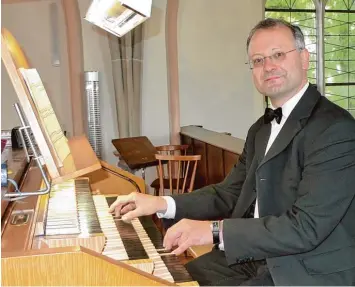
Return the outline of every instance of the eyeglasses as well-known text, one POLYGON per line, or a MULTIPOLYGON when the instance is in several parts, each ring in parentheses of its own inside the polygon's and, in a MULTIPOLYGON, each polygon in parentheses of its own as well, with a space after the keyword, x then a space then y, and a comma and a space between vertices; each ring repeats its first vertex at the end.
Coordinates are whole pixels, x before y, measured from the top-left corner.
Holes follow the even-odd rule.
POLYGON ((278 51, 269 56, 262 57, 260 56, 250 60, 245 64, 249 64, 250 68, 250 69, 259 68, 263 67, 265 62, 266 57, 267 58, 271 58, 270 59, 273 63, 278 64, 285 60, 287 54, 297 50, 297 48, 291 50, 286 52, 278 51))

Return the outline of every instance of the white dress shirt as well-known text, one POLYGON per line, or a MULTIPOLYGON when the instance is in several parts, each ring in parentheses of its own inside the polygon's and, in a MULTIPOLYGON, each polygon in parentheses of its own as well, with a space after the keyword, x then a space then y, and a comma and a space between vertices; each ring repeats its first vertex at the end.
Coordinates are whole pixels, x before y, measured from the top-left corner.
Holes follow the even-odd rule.
MULTIPOLYGON (((285 103, 282 107, 282 118, 280 124, 277 124, 275 118, 271 123, 271 131, 267 146, 266 148, 265 155, 269 150, 286 121, 289 116, 296 105, 302 97, 309 85, 308 81, 305 86, 294 96, 285 103)), ((158 218, 174 219, 176 212, 176 205, 175 201, 172 197, 168 196, 161 196, 166 200, 167 204, 167 209, 165 213, 157 213, 158 218)), ((254 214, 254 218, 259 218, 258 201, 257 199, 256 202, 254 214)), ((219 246, 220 251, 224 249, 223 241, 219 246)), ((270 108, 275 109, 271 104, 270 108)))

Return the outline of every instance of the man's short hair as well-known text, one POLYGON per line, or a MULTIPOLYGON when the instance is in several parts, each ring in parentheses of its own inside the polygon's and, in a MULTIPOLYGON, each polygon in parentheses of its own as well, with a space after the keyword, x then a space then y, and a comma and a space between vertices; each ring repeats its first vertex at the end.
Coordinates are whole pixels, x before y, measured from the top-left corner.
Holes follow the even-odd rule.
POLYGON ((296 47, 299 51, 305 49, 305 42, 303 33, 299 27, 288 22, 282 19, 266 18, 258 23, 250 32, 249 36, 247 40, 247 51, 248 51, 250 43, 251 40, 256 31, 264 29, 266 29, 283 26, 289 28, 295 40, 295 43, 296 47))

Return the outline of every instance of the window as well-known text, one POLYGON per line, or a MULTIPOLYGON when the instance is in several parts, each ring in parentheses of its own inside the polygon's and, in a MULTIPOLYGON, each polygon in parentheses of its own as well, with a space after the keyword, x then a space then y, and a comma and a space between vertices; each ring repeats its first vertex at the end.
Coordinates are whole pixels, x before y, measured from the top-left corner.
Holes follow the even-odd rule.
MULTIPOLYGON (((325 90, 325 96, 340 106, 348 110, 355 118, 355 0, 329 0, 325 6, 324 21, 324 39, 319 39, 324 42, 324 52, 325 72, 324 76, 325 90)), ((322 11, 317 11, 314 4, 313 0, 267 0, 265 8, 265 17, 282 18, 292 23, 300 26, 304 33, 307 48, 311 54, 311 61, 308 75, 311 82, 315 83, 317 75, 316 70, 316 57, 317 53, 316 42, 317 38, 316 27, 316 14, 322 15, 322 11)))
POLYGON ((325 9, 324 30, 325 56, 325 93, 328 98, 342 107, 349 110, 355 118, 355 5, 354 0, 333 0, 327 2, 325 9))
POLYGON ((308 77, 311 83, 316 83, 316 56, 317 58, 316 49, 316 12, 314 4, 312 0, 269 0, 266 2, 265 13, 265 18, 280 18, 285 20, 293 24, 297 25, 301 28, 303 32, 305 37, 306 47, 310 53, 310 67, 308 73, 308 77))

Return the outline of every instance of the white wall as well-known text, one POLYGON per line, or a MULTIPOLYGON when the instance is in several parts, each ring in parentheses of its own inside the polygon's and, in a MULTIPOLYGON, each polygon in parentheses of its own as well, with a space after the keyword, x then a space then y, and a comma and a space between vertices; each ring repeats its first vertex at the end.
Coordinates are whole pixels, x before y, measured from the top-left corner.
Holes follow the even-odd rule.
POLYGON ((153 5, 151 17, 144 23, 143 65, 142 86, 142 134, 148 136, 154 145, 169 144, 169 118, 168 99, 167 76, 166 50, 165 41, 165 17, 167 0, 153 0, 153 5))
MULTIPOLYGON (((50 0, 46 1, 38 1, 34 2, 2 5, 2 27, 7 28, 15 37, 24 51, 30 63, 31 67, 35 67, 38 71, 40 75, 63 130, 67 130, 70 136, 72 133, 72 123, 69 93, 68 65, 64 17, 60 0, 50 0), (52 52, 50 15, 49 11, 51 3, 57 3, 58 7, 58 39, 60 55, 60 66, 52 66, 52 52)), ((16 113, 12 105, 18 101, 17 97, 4 66, 2 63, 1 88, 1 129, 11 129, 20 124, 16 113)))
MULTIPOLYGON (((167 76, 166 50, 165 41, 165 17, 167 0, 153 0, 153 4, 151 17, 143 23, 143 30, 144 40, 143 47, 142 102, 142 134, 148 137, 154 145, 160 145, 169 144, 169 116, 168 99, 167 76)), ((146 169, 146 182, 150 184, 156 177, 156 167, 146 169)))
POLYGON ((84 71, 99 71, 99 79, 101 119, 102 130, 103 148, 102 158, 113 165, 118 162, 113 154, 114 148, 111 142, 112 138, 118 138, 118 131, 116 109, 116 105, 114 95, 114 86, 112 76, 112 68, 109 44, 107 34, 105 31, 93 25, 84 19, 89 6, 92 1, 90 0, 78 0, 80 12, 80 16, 82 20, 82 34, 83 42, 84 64, 84 71))
MULTIPOLYGON (((252 82, 251 72, 245 63, 247 59, 245 43, 250 30, 257 22, 263 18, 263 0, 223 0, 223 5, 216 5, 216 1, 210 0, 179 0, 178 25, 179 86, 180 90, 180 114, 181 126, 194 124, 201 125, 208 129, 224 132, 231 132, 235 137, 245 138, 248 128, 263 112, 263 98, 256 90, 252 82)), ((153 0, 152 16, 144 24, 144 45, 142 95, 142 134, 148 136, 154 144, 169 144, 169 120, 165 34, 165 17, 167 0, 153 0)))
POLYGON ((212 0, 179 0, 179 31, 179 68, 181 125, 201 125, 208 129, 221 132, 229 132, 236 137, 245 139, 248 128, 263 112, 263 97, 256 92, 252 82, 251 72, 246 63, 247 57, 245 45, 250 29, 263 18, 263 11, 262 0, 225 0, 216 2, 212 0))

